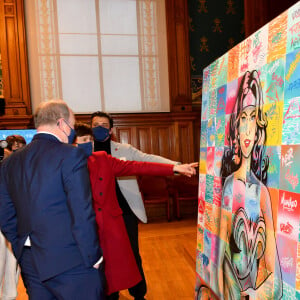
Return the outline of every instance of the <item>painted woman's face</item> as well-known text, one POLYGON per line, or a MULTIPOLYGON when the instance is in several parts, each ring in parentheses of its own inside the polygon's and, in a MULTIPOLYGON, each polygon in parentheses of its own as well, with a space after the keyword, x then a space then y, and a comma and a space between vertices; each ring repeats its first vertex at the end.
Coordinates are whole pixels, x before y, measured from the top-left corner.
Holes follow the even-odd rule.
POLYGON ((243 109, 243 110, 240 117, 239 131, 240 143, 242 154, 245 158, 249 157, 252 151, 254 144, 256 131, 257 127, 256 118, 256 111, 255 106, 251 105, 243 109))

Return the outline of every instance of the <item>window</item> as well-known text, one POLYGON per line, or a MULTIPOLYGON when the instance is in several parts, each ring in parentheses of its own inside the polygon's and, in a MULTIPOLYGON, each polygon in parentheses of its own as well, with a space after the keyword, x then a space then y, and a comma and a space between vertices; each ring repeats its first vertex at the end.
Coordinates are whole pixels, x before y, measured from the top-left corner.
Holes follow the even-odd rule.
POLYGON ((169 111, 169 96, 166 29, 165 4, 164 0, 35 0, 25 2, 26 25, 31 89, 32 103, 34 109, 40 101, 56 98, 62 98, 69 104, 76 113, 89 113, 99 110, 111 112, 160 112, 169 111))

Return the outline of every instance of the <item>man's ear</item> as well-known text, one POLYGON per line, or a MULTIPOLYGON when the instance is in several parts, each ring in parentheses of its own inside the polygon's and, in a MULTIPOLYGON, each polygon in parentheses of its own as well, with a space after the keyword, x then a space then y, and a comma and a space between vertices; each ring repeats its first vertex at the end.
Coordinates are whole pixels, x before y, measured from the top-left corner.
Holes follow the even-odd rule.
POLYGON ((112 127, 109 131, 109 134, 112 135, 113 133, 113 129, 112 127))
POLYGON ((61 117, 59 120, 58 118, 56 125, 59 126, 61 125, 61 119, 62 121, 61 117))

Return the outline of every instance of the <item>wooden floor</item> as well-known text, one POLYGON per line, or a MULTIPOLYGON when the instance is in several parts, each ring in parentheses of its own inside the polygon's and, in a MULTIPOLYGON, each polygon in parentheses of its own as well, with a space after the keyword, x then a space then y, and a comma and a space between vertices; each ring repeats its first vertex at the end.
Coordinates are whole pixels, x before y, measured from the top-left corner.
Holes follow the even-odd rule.
MULTIPOLYGON (((148 291, 146 296, 147 300, 172 300, 176 299, 185 300, 190 300, 194 299, 195 272, 196 242, 196 218, 190 218, 179 221, 165 222, 167 221, 152 221, 147 224, 140 224, 140 252, 142 257, 145 274, 148 286, 148 291)), ((27 296, 21 279, 18 288, 18 295, 17 300, 28 300, 27 296)), ((120 300, 133 299, 126 290, 121 292, 120 300)))

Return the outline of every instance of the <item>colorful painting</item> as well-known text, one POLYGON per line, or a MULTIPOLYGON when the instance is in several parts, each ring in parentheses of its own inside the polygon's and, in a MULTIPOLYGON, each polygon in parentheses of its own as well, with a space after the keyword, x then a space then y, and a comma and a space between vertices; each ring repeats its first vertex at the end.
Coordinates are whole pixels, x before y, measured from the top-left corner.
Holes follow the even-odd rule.
POLYGON ((195 299, 300 299, 300 170, 300 2, 299 2, 263 27, 206 68, 203 73, 203 92, 200 149, 198 224, 196 267, 197 278, 195 299))

